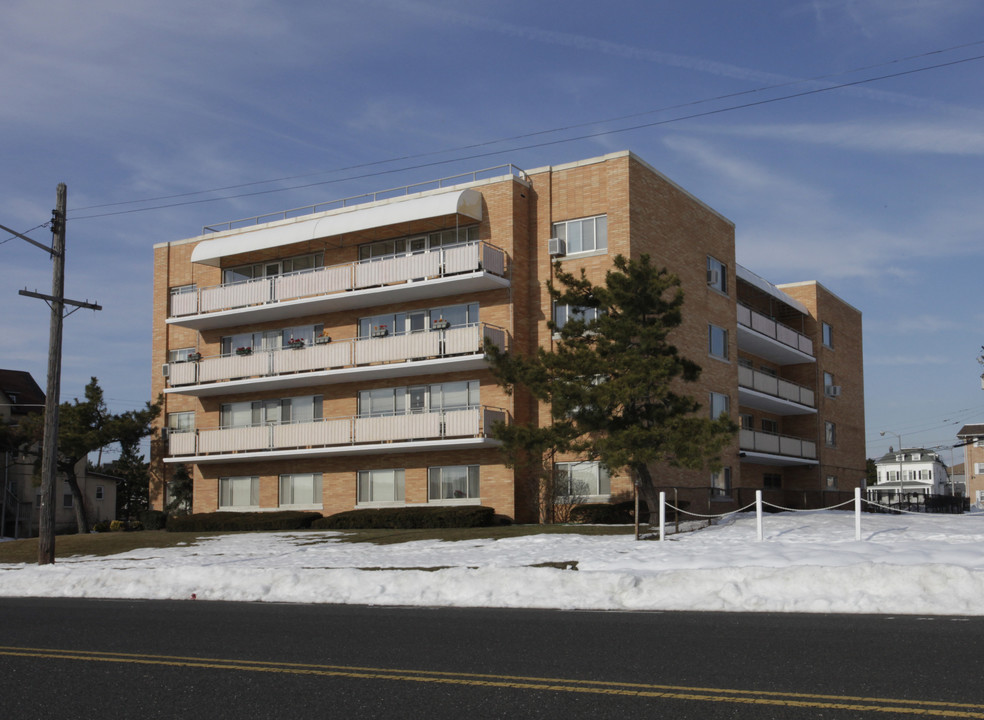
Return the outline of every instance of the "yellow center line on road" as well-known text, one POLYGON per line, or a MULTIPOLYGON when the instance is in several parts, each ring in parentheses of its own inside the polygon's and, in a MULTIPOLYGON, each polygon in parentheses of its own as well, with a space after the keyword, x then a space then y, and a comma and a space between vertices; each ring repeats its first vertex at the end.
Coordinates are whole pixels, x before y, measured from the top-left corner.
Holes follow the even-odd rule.
POLYGON ((245 660, 39 648, 0 646, 0 656, 66 660, 275 673, 329 677, 416 682, 484 687, 697 701, 845 710, 857 712, 891 713, 953 718, 976 718, 984 720, 984 705, 941 701, 783 692, 586 680, 400 669, 245 660))

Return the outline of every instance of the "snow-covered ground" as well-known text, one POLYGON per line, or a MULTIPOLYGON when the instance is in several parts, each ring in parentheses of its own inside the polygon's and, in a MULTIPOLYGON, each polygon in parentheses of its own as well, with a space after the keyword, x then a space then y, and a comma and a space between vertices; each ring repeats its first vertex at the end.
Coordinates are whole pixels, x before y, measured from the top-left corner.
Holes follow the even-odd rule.
POLYGON ((64 558, 49 566, 0 564, 0 596, 143 598, 432 606, 470 606, 626 610, 687 610, 984 615, 984 514, 960 515, 863 516, 862 542, 855 541, 854 515, 848 511, 765 515, 764 542, 757 542, 755 516, 743 515, 712 527, 671 536, 665 542, 635 541, 629 536, 537 535, 510 539, 451 542, 422 541, 382 546, 339 542, 330 531, 238 534, 202 539, 198 544, 164 549, 142 549, 114 556, 64 558), (570 567, 534 567, 548 563, 570 567))

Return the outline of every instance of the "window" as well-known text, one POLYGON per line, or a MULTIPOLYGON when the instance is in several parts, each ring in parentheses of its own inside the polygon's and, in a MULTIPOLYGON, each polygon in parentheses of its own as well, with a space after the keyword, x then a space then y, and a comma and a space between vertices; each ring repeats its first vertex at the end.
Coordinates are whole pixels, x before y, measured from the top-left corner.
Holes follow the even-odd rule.
POLYGON ((462 466, 453 466, 431 467, 428 471, 428 502, 439 502, 449 500, 479 499, 479 465, 462 466))
POLYGON ((323 253, 311 254, 234 267, 223 269, 223 284, 227 284, 265 277, 269 277, 317 268, 323 266, 323 253))
POLYGON ((308 422, 322 419, 323 395, 314 395, 289 398, 258 401, 245 401, 222 404, 220 408, 220 428, 240 427, 253 427, 265 425, 308 422))
POLYGON ((364 417, 446 410, 465 409, 480 406, 480 386, 478 380, 471 380, 428 385, 411 386, 365 390, 359 392, 359 416, 364 417))
POLYGON ((552 236, 566 241, 566 249, 567 255, 585 252, 607 251, 607 215, 599 216, 557 223, 553 225, 552 236))
POLYGON ((763 418, 761 422, 762 431, 771 434, 779 434, 779 426, 778 421, 773 419, 763 418))
POLYGON ((725 467, 718 471, 711 473, 711 494, 713 498, 729 499, 731 496, 731 467, 725 467))
POLYGON ((739 416, 741 429, 746 430, 754 430, 754 419, 752 415, 744 413, 740 413, 739 416))
POLYGON ((715 392, 710 392, 710 415, 711 419, 718 419, 721 415, 730 416, 730 396, 715 392))
POLYGON ((825 482, 825 488, 828 490, 837 490, 837 477, 832 475, 827 475, 825 482))
POLYGON ((974 463, 974 474, 984 474, 984 463, 974 463))
POLYGON ((104 486, 99 485, 95 487, 95 498, 98 502, 104 499, 104 486))
POLYGON ((470 242, 476 242, 479 238, 479 225, 474 225, 466 227, 448 229, 424 235, 379 241, 361 245, 359 249, 359 260, 366 260, 418 253, 431 249, 470 242))
POLYGON ((610 479, 608 469, 604 466, 597 462, 565 462, 555 464, 555 472, 558 483, 557 494, 567 497, 610 495, 610 479))
POLYGON ((728 359, 728 331, 709 323, 709 348, 708 352, 712 356, 724 359, 728 359))
POLYGON ((833 397, 834 392, 832 388, 834 387, 835 383, 833 374, 825 371, 823 374, 824 394, 828 397, 833 397))
POLYGON ((67 509, 71 509, 74 507, 74 503, 73 496, 71 492, 70 488, 66 487, 63 493, 63 508, 67 509))
POLYGON ((259 476, 240 476, 238 477, 225 477, 219 479, 219 508, 227 508, 259 507, 259 476))
POLYGON ((173 349, 168 351, 168 363, 177 363, 189 361, 190 357, 196 353, 195 347, 188 347, 184 348, 173 349))
POLYGON ((836 447, 836 424, 829 421, 825 421, 825 444, 829 447, 836 447))
POLYGON ((357 475, 357 501, 359 504, 405 502, 405 469, 381 469, 377 470, 359 471, 357 475))
POLYGON ((195 413, 191 411, 189 412, 175 412, 167 414, 167 427, 170 432, 189 432, 194 430, 195 426, 195 413))
POLYGON ((222 337, 221 342, 221 355, 226 356, 231 356, 238 353, 241 348, 247 348, 252 352, 273 351, 286 347, 291 340, 299 339, 304 341, 304 346, 310 346, 314 344, 315 338, 321 336, 324 328, 323 324, 312 324, 248 333, 243 333, 222 337))
POLYGON ((782 482, 782 478, 781 474, 771 473, 765 473, 763 476, 763 489, 781 489, 782 482))
POLYGON ((479 303, 469 303, 456 305, 428 308, 412 311, 378 315, 360 318, 358 322, 358 337, 363 338, 373 337, 373 329, 384 327, 388 330, 384 335, 399 335, 404 333, 425 331, 433 328, 438 320, 446 320, 449 327, 460 327, 479 323, 479 303))
POLYGON ((707 285, 727 295, 727 266, 718 260, 710 256, 707 256, 707 285))
POLYGON ((556 326, 556 331, 560 331, 569 321, 579 321, 588 326, 598 318, 602 311, 596 308, 589 308, 577 306, 559 305, 555 305, 554 310, 554 322, 556 326))
POLYGON ((280 506, 301 505, 323 505, 322 492, 322 473, 294 473, 280 475, 279 482, 279 502, 280 506))
POLYGON ((825 322, 822 322, 822 343, 824 346, 833 349, 832 326, 825 322))

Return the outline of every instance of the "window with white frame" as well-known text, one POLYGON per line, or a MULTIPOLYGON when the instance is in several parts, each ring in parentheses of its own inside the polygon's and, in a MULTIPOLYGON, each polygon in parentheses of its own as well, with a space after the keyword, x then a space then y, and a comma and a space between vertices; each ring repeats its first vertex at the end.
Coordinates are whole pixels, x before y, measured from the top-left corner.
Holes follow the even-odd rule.
POLYGON ((711 473, 711 484, 712 498, 720 498, 725 499, 731 497, 731 467, 725 467, 720 470, 711 473))
POLYGON ((316 253, 273 260, 265 262, 227 268, 223 270, 223 284, 227 284, 265 277, 269 277, 315 269, 323 265, 323 253, 316 253))
POLYGON ((728 359, 728 334, 727 330, 709 323, 708 327, 709 331, 708 338, 708 351, 711 356, 723 359, 728 359))
POLYGON ((176 433, 193 431, 195 427, 195 413, 192 411, 186 411, 184 412, 175 412, 167 414, 166 426, 170 432, 176 432, 176 433))
POLYGON ((828 490, 837 490, 837 477, 833 475, 827 475, 825 482, 825 488, 828 490))
POLYGON ((265 425, 310 422, 322 419, 323 395, 315 395, 257 401, 245 401, 221 404, 220 409, 220 424, 221 428, 244 427, 253 427, 265 425))
POLYGON ((460 465, 456 466, 447 466, 429 467, 428 472, 428 502, 439 502, 453 500, 474 500, 480 498, 479 477, 479 465, 460 465))
POLYGON ((95 500, 100 501, 104 499, 104 486, 98 485, 95 488, 95 500))
POLYGON ((763 432, 771 434, 779 434, 779 424, 777 420, 768 418, 761 418, 761 428, 763 432))
POLYGON ((974 463, 974 473, 977 474, 984 474, 984 463, 974 463))
POLYGON ((557 494, 565 497, 604 496, 610 495, 610 477, 607 467, 597 462, 586 461, 582 462, 563 462, 555 464, 555 472, 558 483, 557 494))
POLYGON ((833 422, 825 421, 825 444, 829 447, 836 447, 836 424, 833 422))
POLYGON ((822 344, 826 347, 833 348, 833 333, 832 326, 826 322, 822 322, 822 344))
POLYGON ((730 398, 728 395, 711 391, 710 394, 710 415, 711 419, 718 419, 721 415, 730 416, 730 398))
POLYGON ((725 294, 728 292, 727 283, 727 267, 724 263, 709 255, 707 257, 707 285, 725 294))
POLYGON ((418 253, 428 250, 471 242, 477 242, 479 238, 479 225, 471 225, 464 227, 447 229, 430 233, 380 241, 359 245, 359 260, 366 260, 418 253))
POLYGON ((255 352, 272 351, 293 346, 294 341, 300 340, 306 348, 313 345, 316 338, 322 336, 324 328, 323 324, 311 324, 247 333, 240 333, 220 338, 221 355, 226 356, 244 352, 255 352))
POLYGON ((378 336, 401 335, 406 333, 426 331, 438 327, 439 321, 445 321, 448 327, 461 327, 479 323, 479 303, 462 304, 436 307, 404 312, 383 314, 360 318, 358 322, 358 337, 363 338, 378 336), (379 329, 385 329, 385 332, 379 333, 379 329))
POLYGON ((176 363, 187 362, 197 353, 194 347, 187 347, 185 348, 181 348, 173 349, 168 351, 168 363, 176 363))
POLYGON ((311 506, 315 505, 319 506, 323 505, 322 488, 322 473, 293 473, 289 474, 281 474, 279 478, 279 506, 291 506, 296 505, 311 506))
POLYGON ((832 397, 834 392, 833 388, 835 384, 834 377, 832 373, 824 371, 823 375, 824 393, 827 397, 832 397))
POLYGON ((593 217, 554 223, 551 236, 566 241, 566 254, 570 255, 579 253, 607 251, 607 215, 601 215, 593 217))
POLYGON ((739 413, 740 426, 742 430, 754 430, 754 419, 753 415, 745 413, 739 413))
POLYGON ((434 412, 444 410, 457 410, 478 407, 480 403, 480 385, 478 380, 471 380, 424 385, 374 389, 358 391, 359 416, 366 417, 411 413, 434 412))
POLYGON ((605 311, 595 308, 591 308, 576 306, 560 305, 558 304, 554 306, 554 322, 558 333, 569 321, 578 321, 583 322, 588 327, 605 311))
POLYGON ((401 468, 358 471, 357 476, 357 502, 361 504, 380 503, 400 503, 405 501, 405 470, 401 468))
POLYGON ((259 507, 259 476, 234 476, 232 477, 224 477, 219 479, 219 508, 236 508, 259 507))

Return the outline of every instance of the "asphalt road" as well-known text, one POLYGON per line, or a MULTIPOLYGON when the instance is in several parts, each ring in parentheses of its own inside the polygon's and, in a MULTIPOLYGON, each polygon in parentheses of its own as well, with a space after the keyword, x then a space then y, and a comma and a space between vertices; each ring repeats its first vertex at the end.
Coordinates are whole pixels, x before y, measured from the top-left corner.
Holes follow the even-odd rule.
POLYGON ((216 603, 31 599, 0 599, 0 718, 14 718, 362 718, 905 718, 914 716, 984 718, 984 618, 694 613, 625 613, 216 603))

